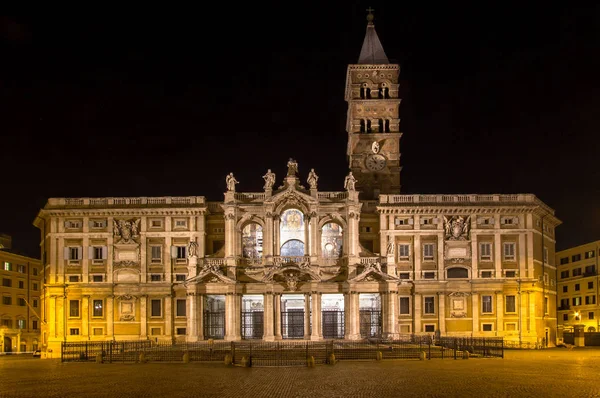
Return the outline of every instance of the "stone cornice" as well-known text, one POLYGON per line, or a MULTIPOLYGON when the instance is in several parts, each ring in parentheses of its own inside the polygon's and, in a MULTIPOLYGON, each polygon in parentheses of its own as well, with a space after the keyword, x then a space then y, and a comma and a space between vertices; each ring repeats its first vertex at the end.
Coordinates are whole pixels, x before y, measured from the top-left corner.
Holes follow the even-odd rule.
POLYGON ((130 208, 128 209, 54 209, 50 210, 46 209, 40 211, 40 216, 44 217, 97 217, 142 216, 200 216, 206 214, 206 208, 175 208, 171 209, 167 208, 130 208))

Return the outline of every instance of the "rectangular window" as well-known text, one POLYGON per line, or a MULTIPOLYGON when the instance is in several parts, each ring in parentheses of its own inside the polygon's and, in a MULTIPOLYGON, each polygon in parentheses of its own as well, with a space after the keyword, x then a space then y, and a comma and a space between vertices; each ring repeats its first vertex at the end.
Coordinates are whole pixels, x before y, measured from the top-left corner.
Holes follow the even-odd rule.
POLYGON ((482 324, 482 331, 493 331, 493 324, 482 324))
POLYGON ((573 269, 572 275, 575 276, 581 276, 582 274, 582 269, 580 268, 575 268, 577 269, 573 269))
POLYGON ((186 328, 177 328, 176 330, 176 334, 179 335, 186 335, 186 328))
POLYGON ((162 301, 159 299, 152 299, 151 302, 151 316, 156 317, 160 317, 162 313, 162 301))
POLYGON ((72 317, 80 317, 79 300, 70 300, 69 303, 69 316, 72 317))
POLYGON ((512 295, 508 295, 506 296, 505 297, 505 309, 506 313, 516 313, 516 296, 512 295))
POLYGON ((410 256, 410 248, 409 244, 399 244, 398 246, 398 250, 399 260, 402 261, 408 261, 410 256))
POLYGON ((151 335, 161 335, 161 328, 151 328, 151 335))
POLYGON ((569 259, 568 257, 564 257, 560 259, 560 265, 564 265, 569 263, 569 259))
POLYGON ((103 282, 103 275, 92 275, 92 282, 103 282))
POLYGON ((594 295, 590 296, 586 296, 585 299, 585 304, 588 305, 592 304, 596 304, 596 296, 594 295))
POLYGON ((588 289, 593 289, 594 285, 593 281, 589 281, 591 282, 588 282, 588 289))
POLYGON ((585 259, 587 259, 594 258, 595 256, 595 251, 593 250, 589 251, 586 251, 584 254, 585 259))
POLYGON ((567 293, 568 291, 568 285, 567 287, 566 285, 562 287, 562 289, 563 293, 567 293))
POLYGON ((507 242, 503 243, 503 255, 504 261, 515 261, 515 252, 516 244, 513 242, 507 242))
POLYGON ((561 271, 561 278, 569 278, 569 270, 564 270, 566 271, 561 271))
POLYGON ((424 279, 435 279, 435 272, 424 272, 424 279))
POLYGON ((98 229, 105 228, 106 226, 106 220, 91 220, 89 224, 90 225, 92 229, 98 229))
POLYGON ((70 335, 79 335, 79 328, 70 328, 70 335))
POLYGON ((492 271, 482 271, 481 274, 481 278, 491 278, 492 276, 492 271))
POLYGON ((580 289, 580 283, 579 285, 578 283, 574 285, 574 289, 575 291, 579 291, 580 289))
POLYGON ((543 249, 543 259, 544 263, 548 263, 548 249, 549 248, 545 247, 543 249))
POLYGON ((409 315, 410 313, 410 298, 408 297, 400 297, 400 314, 403 315, 409 315))
POLYGON ((160 274, 151 274, 151 282, 158 282, 162 281, 162 275, 160 274))
POLYGON ((37 276, 38 274, 38 270, 37 268, 33 268, 33 271, 32 272, 34 276, 37 276))
POLYGON ((492 313, 492 296, 488 295, 484 295, 483 297, 482 295, 482 313, 492 313))
POLYGON ((584 272, 585 276, 593 276, 596 274, 595 265, 590 265, 585 267, 585 271, 584 272))
POLYGON ((6 305, 12 305, 12 297, 10 296, 3 296, 3 304, 6 305))
POLYGON ((492 259, 491 248, 492 246, 490 242, 482 242, 479 247, 480 251, 480 261, 491 261, 492 259))
POLYGON ((39 307, 38 306, 38 301, 37 299, 33 299, 33 304, 31 305, 35 308, 39 307))
POLYGON ((178 228, 186 228, 187 226, 187 220, 178 219, 176 220, 175 221, 175 227, 178 228))
POLYGON ((428 297, 424 297, 424 314, 435 314, 435 300, 434 302, 435 297, 429 296, 428 297))
POLYGON ((434 333, 435 331, 435 325, 431 324, 426 324, 425 326, 424 324, 425 332, 431 333, 434 333))
POLYGON ((104 253, 103 247, 101 246, 95 246, 93 247, 92 248, 92 253, 93 257, 91 258, 94 260, 101 260, 105 258, 104 253))
POLYGON ((152 220, 151 223, 151 228, 161 228, 162 226, 162 220, 152 220))
POLYGON ((548 297, 545 297, 544 300, 544 313, 547 314, 548 314, 549 305, 548 304, 549 300, 548 297))
POLYGON ((5 271, 12 271, 13 268, 11 263, 9 262, 4 262, 4 267, 3 267, 5 271))
POLYGON ((506 272, 505 270, 505 276, 508 278, 515 278, 516 276, 516 271, 511 271, 507 270, 506 272))
POLYGON ((12 287, 12 280, 8 278, 3 278, 3 279, 2 283, 3 287, 12 287))
POLYGON ((96 317, 102 317, 103 315, 103 300, 93 300, 93 316, 96 317))
POLYGON ((23 265, 17 265, 17 272, 25 274, 26 272, 26 267, 23 265))
POLYGON ((571 257, 571 261, 573 262, 580 261, 581 259, 581 254, 576 254, 571 257))
POLYGON ((176 316, 185 317, 186 315, 186 300, 184 299, 177 299, 176 308, 176 316))
POLYGON ((32 328, 33 330, 37 330, 38 328, 38 321, 36 320, 32 320, 32 328))
POLYGON ((580 306, 582 302, 581 297, 574 297, 573 296, 572 301, 573 306, 580 306))
POLYGON ((588 319, 593 320, 594 318, 594 312, 589 312, 588 315, 588 319))
POLYGON ((569 318, 568 314, 563 314, 563 321, 568 321, 568 316, 569 318))
POLYGON ((154 263, 161 263, 162 261, 162 246, 151 246, 151 262, 154 263))
POLYGON ((186 258, 186 246, 176 246, 176 259, 179 260, 185 260, 186 258))
POLYGON ((433 243, 426 243, 424 244, 423 245, 423 260, 427 261, 431 261, 434 260, 434 256, 435 244, 433 243))
POLYGON ((19 289, 24 289, 24 281, 18 281, 18 285, 19 289))
POLYGON ((176 274, 176 281, 181 282, 185 281, 186 279, 186 275, 184 274, 176 274))
POLYGON ((26 302, 24 298, 18 298, 18 305, 21 306, 26 306, 26 302))
POLYGON ((76 260, 80 260, 81 258, 80 248, 78 247, 69 247, 68 250, 68 260, 72 261, 76 260))
POLYGON ((399 274, 399 278, 402 279, 410 279, 410 273, 406 272, 402 272, 399 274))
POLYGON ((38 285, 37 283, 33 283, 32 288, 32 290, 37 291, 38 289, 38 285))
POLYGON ((102 335, 103 335, 103 328, 93 328, 93 335, 97 336, 102 335))
POLYGON ((69 282, 79 282, 79 276, 77 275, 69 275, 68 278, 69 282))

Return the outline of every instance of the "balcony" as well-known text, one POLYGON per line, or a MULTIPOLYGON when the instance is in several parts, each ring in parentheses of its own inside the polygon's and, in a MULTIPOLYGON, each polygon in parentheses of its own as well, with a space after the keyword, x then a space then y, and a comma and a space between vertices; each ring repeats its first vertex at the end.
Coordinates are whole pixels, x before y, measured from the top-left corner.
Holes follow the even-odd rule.
POLYGON ((310 256, 273 256, 273 265, 277 267, 282 266, 296 264, 294 265, 306 266, 310 265, 310 256))

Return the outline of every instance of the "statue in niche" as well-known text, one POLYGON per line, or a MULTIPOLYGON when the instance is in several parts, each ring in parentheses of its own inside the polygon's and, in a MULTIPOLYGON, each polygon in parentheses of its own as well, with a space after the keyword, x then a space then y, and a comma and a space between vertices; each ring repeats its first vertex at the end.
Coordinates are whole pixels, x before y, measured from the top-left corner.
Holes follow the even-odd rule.
POLYGON ((297 287, 297 282, 298 284, 299 278, 295 275, 290 273, 285 276, 285 280, 287 287, 289 291, 296 291, 297 287))
POLYGON ((357 181, 352 172, 350 171, 348 175, 345 178, 344 184, 344 188, 348 191, 355 191, 355 185, 357 181))
POLYGON ((235 178, 232 172, 231 172, 227 175, 226 179, 226 183, 228 191, 236 192, 235 191, 235 185, 239 183, 235 178))
POLYGON ((119 220, 113 219, 113 232, 115 239, 115 243, 120 244, 125 244, 138 243, 140 226, 141 219, 119 220))
POLYGON ((387 248, 387 255, 389 256, 393 256, 394 254, 394 243, 391 237, 389 236, 388 235, 387 248))
POLYGON ((453 216, 449 218, 445 216, 444 217, 445 240, 467 240, 469 236, 470 216, 465 218, 461 216, 453 216))
POLYGON ((287 164, 288 169, 287 176, 294 176, 297 174, 298 170, 298 164, 294 159, 290 158, 287 163, 287 164))
POLYGON ((275 173, 272 172, 271 169, 268 169, 267 173, 263 176, 263 178, 265 181, 264 189, 267 190, 273 189, 272 188, 275 182, 276 177, 275 173))
POLYGON ((308 185, 309 183, 310 189, 317 189, 317 182, 319 177, 318 177, 313 168, 309 173, 307 180, 308 185))
POLYGON ((197 251, 198 245, 196 241, 192 241, 189 243, 188 252, 188 257, 196 257, 197 255, 197 251))

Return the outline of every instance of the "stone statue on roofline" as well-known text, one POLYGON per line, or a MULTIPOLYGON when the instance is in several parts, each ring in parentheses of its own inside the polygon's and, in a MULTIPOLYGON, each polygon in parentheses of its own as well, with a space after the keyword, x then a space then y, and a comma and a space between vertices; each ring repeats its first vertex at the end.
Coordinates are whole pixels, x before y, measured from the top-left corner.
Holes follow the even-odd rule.
POLYGON ((298 170, 298 164, 294 159, 290 158, 287 163, 287 164, 288 169, 287 176, 294 176, 297 174, 298 170))
POLYGON ((317 189, 317 182, 319 177, 318 177, 313 168, 309 173, 307 181, 310 187, 310 189, 317 189))
POLYGON ((235 185, 239 183, 235 178, 233 174, 233 173, 230 172, 227 176, 226 179, 226 183, 228 191, 236 192, 235 191, 235 185))
POLYGON ((272 172, 271 169, 268 169, 267 173, 263 176, 263 178, 265 181, 264 189, 267 190, 271 190, 275 182, 276 177, 275 173, 272 172))

